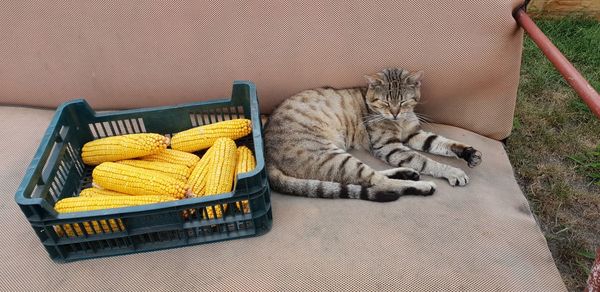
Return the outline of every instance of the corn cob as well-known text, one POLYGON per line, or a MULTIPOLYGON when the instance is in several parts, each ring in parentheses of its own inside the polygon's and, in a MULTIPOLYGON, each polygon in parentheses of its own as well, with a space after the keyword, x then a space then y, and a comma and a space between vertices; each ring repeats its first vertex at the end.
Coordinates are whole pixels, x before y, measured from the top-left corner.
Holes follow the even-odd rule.
POLYGON ((91 141, 85 144, 82 149, 82 158, 84 163, 90 165, 98 165, 103 162, 115 161, 140 157, 157 153, 164 150, 168 146, 169 140, 167 137, 157 134, 144 133, 140 134, 132 134, 102 138, 97 140, 91 141))
POLYGON ((91 188, 87 188, 83 190, 79 193, 79 197, 86 197, 107 196, 130 196, 130 195, 118 192, 93 187, 91 188))
MULTIPOLYGON (((93 221, 87 222, 81 222, 87 234, 90 235, 103 233, 107 233, 123 231, 125 228, 120 219, 110 219, 108 220, 93 221)), ((81 191, 79 195, 80 197, 107 196, 128 196, 128 195, 107 190, 104 190, 96 188, 88 188, 81 191)), ((62 224, 62 229, 55 226, 55 230, 59 236, 64 236, 63 229, 68 237, 80 236, 84 235, 79 224, 62 224)))
MULTIPOLYGON (((234 141, 228 138, 219 138, 209 150, 205 154, 193 170, 189 183, 192 187, 192 193, 196 196, 212 195, 231 191, 234 177, 234 169, 237 155, 234 141)), ((203 218, 207 219, 221 218, 223 215, 223 210, 219 204, 213 207, 205 207, 206 213, 201 214, 203 218)), ((224 204, 223 208, 227 208, 227 204, 224 204)))
MULTIPOLYGON (((59 201, 55 204, 55 210, 59 213, 77 212, 95 210, 133 206, 170 201, 175 200, 164 196, 140 196, 118 195, 103 195, 110 191, 89 188, 81 192, 80 197, 66 198, 59 201)), ((54 226, 55 230, 59 236, 64 236, 65 234, 69 237, 80 236, 84 235, 81 226, 85 229, 85 233, 90 235, 123 231, 125 227, 120 219, 110 219, 108 220, 102 220, 60 225, 62 228, 54 226)))
POLYGON ((92 235, 96 234, 117 232, 124 231, 125 227, 120 219, 108 219, 110 220, 105 220, 82 222, 78 223, 58 225, 54 225, 54 229, 59 237, 68 236, 68 237, 83 236, 84 234, 80 226, 80 224, 84 226, 85 231, 88 235, 92 235))
POLYGON ((206 185, 205 195, 214 195, 232 191, 233 182, 235 175, 236 159, 237 161, 236 152, 237 148, 235 142, 229 138, 218 138, 213 145, 214 148, 209 166, 208 177, 206 185))
MULTIPOLYGON (((208 170, 206 184, 203 195, 214 195, 232 191, 233 182, 235 175, 235 169, 237 157, 235 142, 229 138, 218 138, 209 151, 212 151, 208 166, 208 170)), ((206 207, 206 212, 209 219, 218 218, 222 218, 224 210, 218 205, 213 207, 206 207)), ((227 209, 227 203, 222 206, 227 209)))
POLYGON ((236 151, 237 155, 236 175, 239 174, 249 172, 253 170, 256 166, 256 162, 252 152, 248 147, 244 146, 239 146, 236 151))
POLYGON ((251 131, 251 121, 247 119, 234 119, 197 127, 183 131, 174 135, 171 141, 171 148, 177 150, 188 152, 193 152, 209 148, 213 145, 218 138, 224 138, 237 139, 248 135, 251 131))
MULTIPOLYGON (((205 194, 206 186, 208 178, 209 167, 211 162, 215 147, 211 147, 206 152, 201 159, 196 165, 190 176, 188 183, 190 185, 191 189, 192 196, 197 197, 203 196, 205 194)), ((212 207, 206 207, 206 215, 202 214, 202 217, 206 219, 214 219, 216 214, 216 218, 222 218, 222 211, 220 206, 215 206, 214 213, 212 207)), ((190 214, 194 214, 195 210, 190 210, 190 214)))
MULTIPOLYGON (((85 222, 79 223, 82 224, 88 235, 98 234, 103 232, 107 233, 123 231, 124 227, 120 219, 109 219, 107 224, 107 220, 85 222)), ((65 236, 65 232, 68 237, 80 236, 84 235, 79 224, 62 224, 62 229, 55 225, 55 230, 59 236, 65 236)), ((121 193, 95 188, 88 188, 81 191, 79 195, 81 197, 113 196, 130 196, 121 193)))
POLYGON ((210 162, 212 158, 212 154, 215 148, 211 147, 206 152, 199 161, 194 168, 189 178, 188 183, 191 189, 191 195, 195 197, 199 197, 204 195, 205 190, 208 177, 208 173, 210 162))
POLYGON ((199 157, 193 154, 181 151, 174 150, 170 149, 165 150, 160 152, 152 155, 142 157, 139 159, 146 161, 153 161, 166 162, 175 164, 184 165, 189 168, 192 169, 200 159, 199 157))
POLYGON ((183 198, 188 189, 185 181, 179 180, 156 171, 143 169, 132 166, 110 162, 106 162, 95 167, 92 173, 93 182, 101 188, 136 196, 149 195, 163 195, 178 199, 183 198))
POLYGON ((149 204, 172 201, 176 199, 163 196, 101 196, 85 197, 72 197, 59 200, 54 207, 58 213, 64 213, 88 211, 135 206, 149 204))
MULTIPOLYGON (((237 175, 251 171, 256 167, 256 163, 255 159, 251 150, 245 146, 241 146, 237 148, 237 158, 236 175, 237 175)), ((249 203, 248 200, 243 200, 240 207, 240 202, 236 203, 237 208, 244 211, 242 213, 250 213, 249 203)))
POLYGON ((190 174, 190 170, 187 166, 176 164, 169 163, 165 162, 152 161, 136 160, 121 160, 116 163, 128 165, 144 169, 152 170, 160 172, 164 174, 183 181, 187 181, 190 174))

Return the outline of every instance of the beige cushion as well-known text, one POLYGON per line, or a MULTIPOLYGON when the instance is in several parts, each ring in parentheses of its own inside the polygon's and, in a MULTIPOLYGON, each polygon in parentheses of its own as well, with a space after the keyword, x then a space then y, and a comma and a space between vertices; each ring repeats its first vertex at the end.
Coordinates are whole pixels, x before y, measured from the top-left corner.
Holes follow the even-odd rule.
POLYGON ((311 1, 162 1, 150 4, 145 1, 5 1, 0 6, 0 103, 53 107, 71 98, 86 97, 95 109, 166 105, 229 96, 233 79, 251 80, 257 83, 263 112, 268 113, 285 98, 304 89, 327 85, 341 87, 364 85, 363 74, 373 73, 385 67, 396 66, 425 71, 423 112, 437 122, 461 127, 495 139, 505 138, 510 133, 519 75, 522 35, 511 15, 512 10, 523 0, 413 1, 311 1))
MULTIPOLYGON (((456 160, 440 159, 465 169, 472 180, 467 187, 450 187, 445 181, 437 180, 438 190, 432 197, 406 197, 391 203, 377 203, 355 200, 334 200, 301 198, 272 193, 274 228, 268 233, 259 237, 161 251, 59 264, 52 262, 13 199, 17 187, 51 117, 52 111, 22 108, 0 107, 2 122, 0 129, 0 189, 2 233, 0 237, 0 286, 7 290, 138 290, 147 291, 152 289, 189 291, 200 290, 333 290, 364 291, 368 290, 421 291, 459 290, 464 291, 566 291, 544 239, 514 178, 512 170, 501 143, 455 127, 436 125, 434 131, 473 145, 483 152, 484 162, 475 169, 466 169, 464 163, 456 160)), ((379 169, 384 166, 363 154, 359 157, 379 169)))

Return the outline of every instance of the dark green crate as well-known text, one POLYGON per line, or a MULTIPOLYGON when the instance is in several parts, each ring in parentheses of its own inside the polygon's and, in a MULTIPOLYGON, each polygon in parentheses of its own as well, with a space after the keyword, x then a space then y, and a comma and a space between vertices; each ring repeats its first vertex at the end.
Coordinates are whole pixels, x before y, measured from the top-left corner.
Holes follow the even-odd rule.
POLYGON ((270 191, 265 168, 261 121, 255 85, 251 82, 237 81, 233 85, 232 97, 228 100, 219 100, 171 106, 102 113, 95 113, 84 100, 74 100, 60 106, 51 122, 16 194, 15 199, 52 259, 60 262, 162 249, 260 235, 270 230, 272 222, 270 191), (130 133, 151 132, 169 135, 192 127, 238 117, 252 119, 252 135, 236 141, 237 145, 247 145, 255 154, 257 165, 254 171, 238 175, 234 192, 217 195, 135 207, 64 214, 57 214, 53 207, 56 200, 77 195, 81 189, 90 185, 92 167, 85 166, 80 158, 81 148, 86 142, 102 137, 130 133), (109 228, 97 233, 88 234, 83 225, 112 219, 121 221, 125 230, 109 228), (198 215, 206 213, 206 209, 222 207, 229 206, 221 218, 210 219, 198 215), (56 230, 61 231, 65 224, 82 229, 82 234, 73 237, 59 236, 56 230), (250 213, 232 206, 244 200, 249 201, 250 213))

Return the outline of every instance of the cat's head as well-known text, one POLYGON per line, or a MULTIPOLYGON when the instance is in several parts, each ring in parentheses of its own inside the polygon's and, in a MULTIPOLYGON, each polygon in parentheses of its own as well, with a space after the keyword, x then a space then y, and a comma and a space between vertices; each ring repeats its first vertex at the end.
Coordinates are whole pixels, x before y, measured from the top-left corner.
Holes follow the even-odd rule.
POLYGON ((368 85, 368 90, 365 97, 365 101, 371 113, 380 115, 391 120, 402 120, 411 116, 420 99, 420 94, 421 80, 423 76, 423 71, 413 72, 404 69, 394 68, 389 68, 372 75, 365 75, 368 85))

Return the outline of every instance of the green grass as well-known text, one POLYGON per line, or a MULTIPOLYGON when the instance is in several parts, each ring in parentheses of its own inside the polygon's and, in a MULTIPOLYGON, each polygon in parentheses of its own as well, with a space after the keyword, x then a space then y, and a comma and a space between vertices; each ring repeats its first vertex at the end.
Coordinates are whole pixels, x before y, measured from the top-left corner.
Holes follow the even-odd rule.
MULTIPOLYGON (((593 251, 600 245, 600 120, 594 116, 530 39, 525 37, 519 92, 512 136, 507 140, 507 150, 520 184, 527 197, 542 228, 561 274, 570 291, 581 291, 587 278, 593 258, 593 251)), ((597 20, 574 17, 560 19, 537 19, 536 23, 596 89, 600 89, 600 24, 597 20)))
POLYGON ((582 173, 590 178, 594 184, 600 186, 600 143, 597 148, 593 151, 583 154, 570 156, 569 158, 578 164, 578 168, 582 173))

